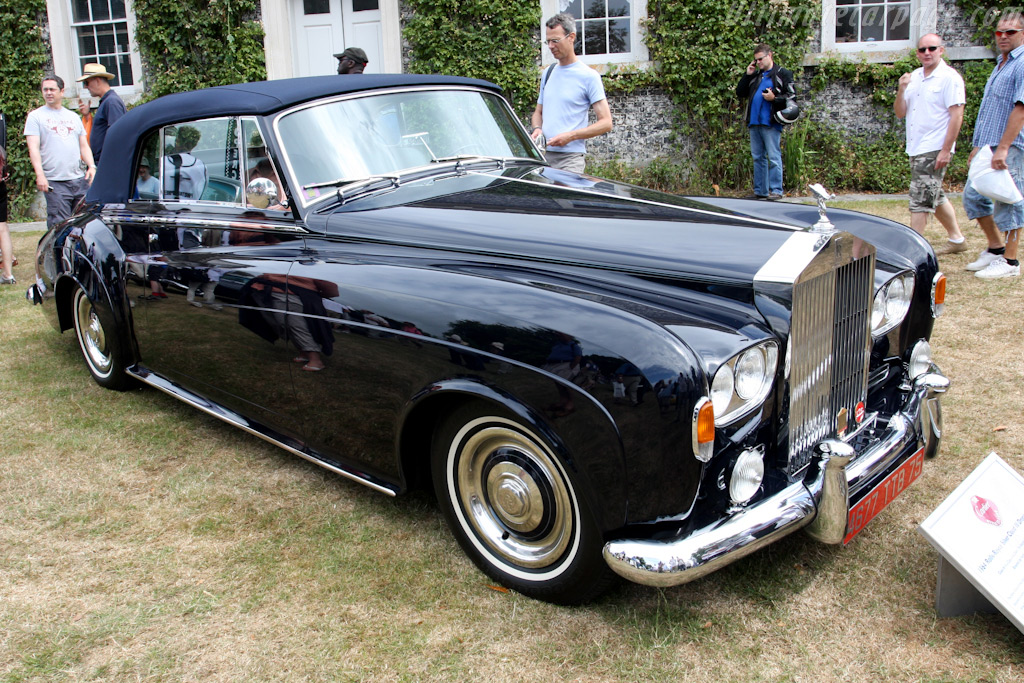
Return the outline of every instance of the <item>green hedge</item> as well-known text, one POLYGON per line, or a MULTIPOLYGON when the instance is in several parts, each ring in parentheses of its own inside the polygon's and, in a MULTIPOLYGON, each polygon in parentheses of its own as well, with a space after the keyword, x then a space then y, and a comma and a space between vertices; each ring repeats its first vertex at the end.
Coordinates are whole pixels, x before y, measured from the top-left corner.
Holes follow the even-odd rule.
POLYGON ((0 65, 0 106, 7 120, 8 134, 8 150, 12 174, 8 184, 11 218, 21 218, 26 212, 35 190, 34 176, 22 133, 27 113, 43 104, 40 83, 47 60, 46 44, 43 40, 40 20, 45 20, 46 7, 45 0, 1 0, 0 5, 0 44, 4 53, 0 65))
POLYGON ((412 49, 409 68, 412 73, 436 73, 486 79, 502 87, 518 113, 523 116, 534 109, 538 84, 538 45, 534 37, 541 21, 539 3, 535 0, 405 0, 411 12, 402 34, 412 49))
POLYGON ((266 75, 262 25, 257 21, 258 0, 134 0, 133 7, 136 18, 135 38, 144 63, 146 100, 166 94, 225 84, 264 80, 266 75))

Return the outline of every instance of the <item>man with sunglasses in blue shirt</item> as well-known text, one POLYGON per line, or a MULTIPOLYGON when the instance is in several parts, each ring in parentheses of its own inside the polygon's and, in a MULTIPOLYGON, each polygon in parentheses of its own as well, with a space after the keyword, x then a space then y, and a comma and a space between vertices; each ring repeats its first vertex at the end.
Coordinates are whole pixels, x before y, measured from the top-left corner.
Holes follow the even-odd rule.
MULTIPOLYGON (((1008 10, 1000 18, 995 33, 998 54, 996 65, 987 81, 976 121, 971 160, 983 145, 993 147, 992 168, 998 170, 1008 169, 1018 189, 1024 191, 1024 135, 1020 132, 1024 126, 1024 17, 1018 11, 1008 10)), ((983 279, 993 279, 1019 276, 1018 245, 1020 230, 1024 225, 1024 201, 1008 204, 979 195, 970 180, 965 188, 963 204, 968 218, 977 220, 988 241, 988 248, 982 251, 978 259, 965 267, 983 279)))
POLYGON ((897 118, 906 118, 906 152, 910 159, 911 172, 910 195, 911 227, 923 236, 929 214, 933 214, 947 232, 948 243, 935 253, 942 254, 966 252, 967 245, 958 225, 954 209, 946 197, 942 185, 946 169, 955 151, 955 142, 962 125, 965 100, 965 88, 963 78, 943 60, 944 48, 942 40, 937 34, 928 33, 918 41, 917 58, 922 67, 900 77, 894 108, 897 118))

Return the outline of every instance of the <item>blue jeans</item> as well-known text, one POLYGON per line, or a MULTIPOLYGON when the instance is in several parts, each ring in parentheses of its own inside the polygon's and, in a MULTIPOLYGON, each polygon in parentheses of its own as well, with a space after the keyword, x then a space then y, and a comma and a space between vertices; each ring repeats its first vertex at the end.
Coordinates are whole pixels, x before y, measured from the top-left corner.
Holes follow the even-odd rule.
POLYGON ((781 147, 781 129, 774 126, 756 125, 749 126, 752 156, 754 164, 754 191, 757 196, 782 195, 783 191, 783 181, 781 147))
MULTIPOLYGON (((969 220, 975 220, 980 217, 992 216, 997 228, 1003 233, 1024 227, 1024 201, 1013 204, 1007 204, 990 199, 977 192, 972 183, 968 182, 965 188, 963 196, 963 206, 969 220)), ((1024 188, 1024 151, 1015 146, 1011 146, 1008 152, 1006 162, 1012 178, 1018 189, 1024 188)))

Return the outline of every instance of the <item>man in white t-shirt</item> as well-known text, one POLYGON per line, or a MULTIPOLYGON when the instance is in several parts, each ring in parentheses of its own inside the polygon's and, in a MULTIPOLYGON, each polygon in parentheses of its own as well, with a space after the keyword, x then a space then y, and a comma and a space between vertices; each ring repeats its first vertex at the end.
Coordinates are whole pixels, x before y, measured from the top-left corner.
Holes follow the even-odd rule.
POLYGON ((575 19, 569 13, 558 13, 546 21, 546 43, 557 63, 543 73, 537 107, 532 115, 531 137, 536 141, 543 133, 547 141, 546 158, 549 166, 582 174, 585 166, 585 140, 609 132, 612 128, 612 118, 599 73, 576 58, 574 42, 576 38, 575 19), (597 121, 588 125, 591 106, 597 121))
POLYGON ((30 158, 36 177, 36 188, 45 195, 47 207, 47 226, 50 227, 68 218, 80 198, 84 197, 95 174, 96 166, 81 119, 77 114, 63 107, 64 83, 60 77, 49 75, 42 80, 41 87, 45 105, 29 113, 24 130, 30 158))
POLYGON ((911 228, 923 235, 929 213, 933 213, 947 231, 949 243, 937 250, 937 254, 950 254, 966 251, 967 245, 958 225, 954 209, 945 196, 942 186, 945 171, 955 151, 955 141, 962 125, 965 100, 965 88, 963 78, 941 58, 944 53, 942 38, 931 32, 918 41, 917 57, 922 67, 901 76, 894 105, 897 117, 906 119, 906 152, 910 158, 911 172, 910 196, 911 228))

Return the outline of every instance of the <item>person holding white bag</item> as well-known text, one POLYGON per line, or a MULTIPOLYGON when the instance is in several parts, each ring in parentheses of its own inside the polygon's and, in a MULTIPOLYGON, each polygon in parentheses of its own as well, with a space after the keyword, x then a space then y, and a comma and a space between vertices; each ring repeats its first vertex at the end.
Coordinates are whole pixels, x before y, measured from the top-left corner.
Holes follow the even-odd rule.
MULTIPOLYGON (((992 147, 991 168, 997 171, 1008 170, 1018 191, 1024 188, 1024 136, 1021 132, 1024 127, 1024 18, 1019 11, 1005 11, 999 20, 995 33, 998 52, 997 63, 986 84, 983 98, 976 121, 970 161, 985 147, 992 147)), ((979 258, 966 266, 967 270, 974 271, 979 278, 993 279, 1019 276, 1018 245, 1020 230, 1024 225, 1024 201, 1009 203, 992 199, 980 193, 969 175, 963 202, 968 218, 977 220, 988 240, 988 248, 982 251, 979 258)))

